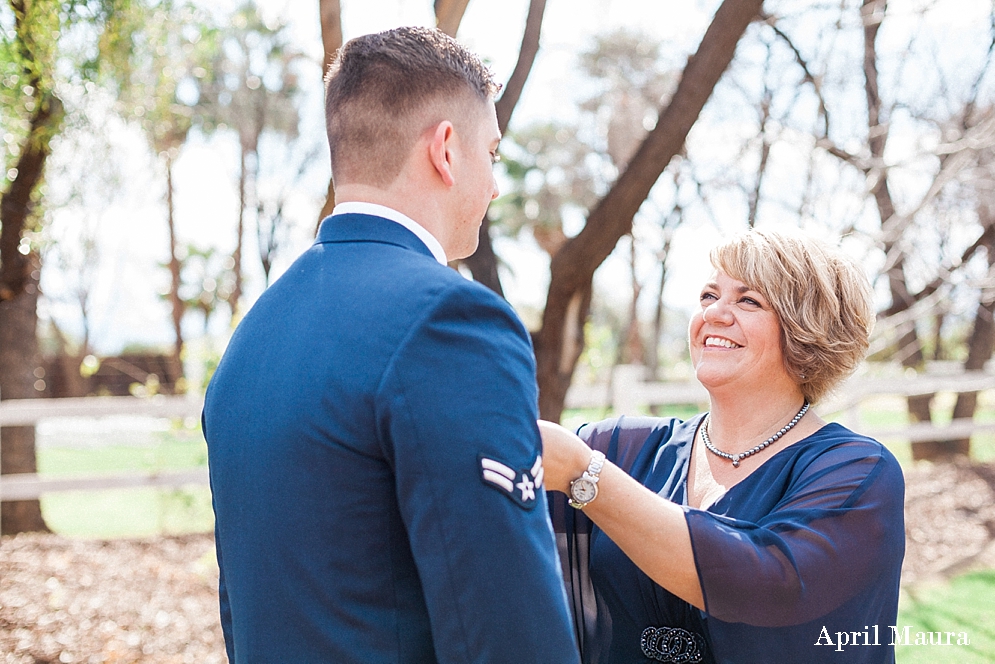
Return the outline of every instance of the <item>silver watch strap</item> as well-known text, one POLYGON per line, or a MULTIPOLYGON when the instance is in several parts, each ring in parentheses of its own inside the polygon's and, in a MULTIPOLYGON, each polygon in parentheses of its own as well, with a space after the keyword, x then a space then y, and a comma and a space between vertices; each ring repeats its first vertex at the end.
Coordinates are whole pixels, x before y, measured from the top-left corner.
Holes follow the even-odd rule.
POLYGON ((599 481, 599 477, 606 459, 605 454, 597 450, 592 450, 592 456, 587 470, 584 474, 590 479, 595 482, 599 481))

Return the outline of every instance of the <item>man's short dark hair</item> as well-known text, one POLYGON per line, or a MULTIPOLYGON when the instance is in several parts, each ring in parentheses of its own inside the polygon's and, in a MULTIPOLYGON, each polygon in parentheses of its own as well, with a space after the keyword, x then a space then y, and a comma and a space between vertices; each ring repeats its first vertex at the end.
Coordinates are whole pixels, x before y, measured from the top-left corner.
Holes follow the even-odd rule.
POLYGON ((476 97, 483 103, 492 98, 499 88, 488 69, 479 58, 439 30, 419 27, 404 27, 356 38, 343 45, 326 76, 326 122, 334 179, 386 187, 398 175, 418 135, 425 127, 418 125, 417 114, 431 102, 448 101, 458 105, 476 97))

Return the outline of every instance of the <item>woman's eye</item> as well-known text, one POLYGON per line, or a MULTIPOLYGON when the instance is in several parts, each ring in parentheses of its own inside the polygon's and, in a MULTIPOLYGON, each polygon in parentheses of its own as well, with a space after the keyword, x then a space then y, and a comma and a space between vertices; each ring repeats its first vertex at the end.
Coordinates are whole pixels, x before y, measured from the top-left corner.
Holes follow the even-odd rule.
POLYGON ((701 301, 712 300, 716 299, 716 297, 713 293, 707 292, 705 292, 700 295, 700 299, 701 301))
POLYGON ((744 303, 752 306, 761 307, 760 303, 756 300, 748 297, 745 297, 740 300, 744 303))

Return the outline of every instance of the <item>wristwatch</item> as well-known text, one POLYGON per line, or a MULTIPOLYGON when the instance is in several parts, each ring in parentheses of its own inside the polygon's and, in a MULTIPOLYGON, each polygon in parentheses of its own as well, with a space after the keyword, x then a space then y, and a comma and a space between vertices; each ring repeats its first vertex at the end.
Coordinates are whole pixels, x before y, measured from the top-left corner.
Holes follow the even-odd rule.
POLYGON ((588 468, 581 477, 571 482, 568 502, 571 507, 578 509, 582 509, 596 498, 598 493, 598 483, 603 465, 605 461, 605 456, 601 451, 593 450, 588 468))

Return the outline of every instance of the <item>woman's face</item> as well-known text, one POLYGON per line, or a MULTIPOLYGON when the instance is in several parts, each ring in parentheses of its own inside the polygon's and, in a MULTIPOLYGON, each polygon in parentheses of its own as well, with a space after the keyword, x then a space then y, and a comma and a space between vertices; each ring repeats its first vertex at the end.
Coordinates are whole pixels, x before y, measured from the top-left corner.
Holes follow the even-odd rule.
POLYGON ((782 386, 796 386, 784 367, 781 346, 781 329, 777 316, 766 300, 756 290, 716 269, 701 290, 700 308, 692 318, 689 328, 689 343, 692 361, 698 380, 710 391, 727 387, 770 390, 782 386))

